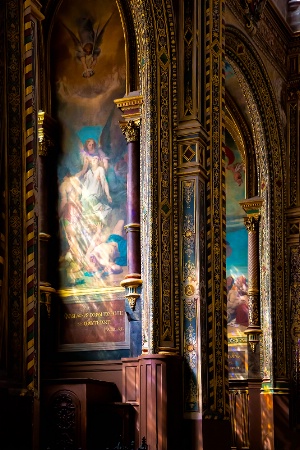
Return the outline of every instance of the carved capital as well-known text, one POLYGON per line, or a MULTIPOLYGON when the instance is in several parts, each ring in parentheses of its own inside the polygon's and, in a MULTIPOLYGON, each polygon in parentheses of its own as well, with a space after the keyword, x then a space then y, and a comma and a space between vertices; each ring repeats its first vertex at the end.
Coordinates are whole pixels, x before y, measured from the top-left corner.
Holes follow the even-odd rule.
POLYGON ((132 142, 139 142, 140 134, 140 120, 136 120, 136 121, 131 120, 127 122, 120 122, 120 127, 122 132, 126 139, 127 143, 132 142))
POLYGON ((249 233, 258 231, 259 219, 260 221, 260 215, 258 214, 254 214, 252 215, 251 215, 244 217, 244 224, 246 228, 249 233))
MULTIPOLYGON (((127 299, 131 309, 132 309, 133 312, 135 310, 136 302, 140 295, 137 291, 137 290, 142 284, 142 280, 139 278, 127 278, 120 282, 121 286, 125 287, 127 291, 126 295, 125 296, 127 299)), ((139 274, 135 274, 136 276, 140 276, 139 274)))
POLYGON ((251 327, 253 328, 249 327, 244 332, 248 337, 248 342, 253 353, 255 353, 256 347, 259 342, 260 338, 259 340, 260 335, 262 332, 259 328, 251 327))

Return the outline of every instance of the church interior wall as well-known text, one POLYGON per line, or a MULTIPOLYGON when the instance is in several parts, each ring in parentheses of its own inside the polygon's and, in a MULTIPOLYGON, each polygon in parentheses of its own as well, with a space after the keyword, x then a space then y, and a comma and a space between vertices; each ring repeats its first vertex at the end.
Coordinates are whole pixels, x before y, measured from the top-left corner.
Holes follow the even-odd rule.
POLYGON ((299 192, 299 42, 287 20, 287 5, 282 2, 236 2, 223 0, 212 2, 157 0, 147 2, 125 0, 92 2, 48 1, 26 0, 23 5, 11 0, 9 6, 1 4, 0 35, 0 86, 5 94, 0 102, 1 141, 0 356, 0 419, 5 425, 0 432, 0 442, 11 438, 9 450, 56 448, 65 445, 86 450, 114 448, 120 435, 127 450, 134 440, 134 448, 149 449, 208 450, 219 449, 286 450, 300 441, 297 407, 299 403, 299 192), (231 294, 243 304, 244 319, 238 319, 235 309, 229 319, 228 300, 230 237, 237 219, 243 232, 241 267, 244 286, 233 285, 231 294), (66 433, 61 433, 63 412, 70 414, 66 433), (236 216, 229 216, 226 206, 235 203, 236 216), (230 176, 232 191, 227 190, 230 176))

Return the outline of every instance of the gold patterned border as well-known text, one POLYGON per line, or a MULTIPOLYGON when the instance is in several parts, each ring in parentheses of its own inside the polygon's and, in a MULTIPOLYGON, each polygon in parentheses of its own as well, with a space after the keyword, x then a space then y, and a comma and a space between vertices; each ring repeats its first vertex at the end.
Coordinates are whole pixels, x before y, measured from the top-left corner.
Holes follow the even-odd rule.
POLYGON ((208 187, 207 223, 208 229, 207 233, 208 289, 207 294, 208 310, 207 314, 208 328, 208 359, 209 386, 208 401, 208 408, 205 412, 205 418, 218 418, 228 419, 229 415, 228 392, 228 372, 227 361, 228 355, 227 332, 227 307, 225 285, 226 272, 225 267, 226 244, 225 239, 226 228, 225 205, 225 149, 224 145, 225 115, 225 72, 224 68, 225 40, 224 13, 225 1, 207 2, 206 28, 207 32, 206 41, 206 52, 207 56, 206 65, 207 82, 206 86, 207 128, 210 138, 208 153, 208 187))

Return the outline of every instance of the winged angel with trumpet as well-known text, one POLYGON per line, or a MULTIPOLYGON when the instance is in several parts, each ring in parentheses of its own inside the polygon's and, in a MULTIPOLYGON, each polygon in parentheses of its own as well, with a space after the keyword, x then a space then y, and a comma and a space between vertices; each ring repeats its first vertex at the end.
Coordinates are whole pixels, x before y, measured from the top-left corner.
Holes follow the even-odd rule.
POLYGON ((95 68, 98 58, 101 52, 101 48, 100 48, 105 30, 112 17, 113 12, 102 28, 100 30, 100 24, 95 30, 94 24, 90 18, 81 18, 78 22, 78 30, 77 28, 78 36, 64 24, 62 25, 65 27, 72 39, 75 47, 75 53, 77 58, 82 64, 84 70, 82 74, 83 78, 89 78, 95 74, 94 68, 95 68))

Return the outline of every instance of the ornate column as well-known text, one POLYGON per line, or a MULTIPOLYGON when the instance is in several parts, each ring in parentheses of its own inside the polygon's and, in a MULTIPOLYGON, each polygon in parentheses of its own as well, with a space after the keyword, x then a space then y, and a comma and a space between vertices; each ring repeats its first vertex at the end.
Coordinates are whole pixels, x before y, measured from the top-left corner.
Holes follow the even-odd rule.
POLYGON ((40 321, 41 347, 43 351, 41 353, 41 361, 47 361, 50 355, 52 345, 53 331, 51 325, 51 308, 52 298, 56 291, 51 285, 50 259, 51 221, 49 215, 49 211, 55 211, 55 205, 51 203, 55 196, 53 191, 51 197, 49 194, 50 187, 55 173, 51 170, 53 158, 49 154, 50 150, 53 150, 54 144, 52 137, 55 133, 56 122, 43 111, 38 111, 38 159, 37 163, 38 171, 39 205, 39 225, 38 229, 39 245, 39 283, 40 321))
MULTIPOLYGON (((39 288, 39 237, 39 204, 38 143, 36 138, 38 133, 38 124, 37 111, 40 106, 40 86, 39 82, 41 77, 39 56, 41 56, 39 39, 41 35, 41 23, 45 17, 41 14, 42 4, 37 0, 23 1, 23 31, 24 35, 22 41, 24 45, 22 53, 23 61, 23 99, 24 103, 23 116, 23 127, 14 108, 13 115, 16 121, 15 129, 25 129, 25 146, 19 146, 18 142, 14 136, 13 148, 20 148, 25 158, 25 175, 24 179, 25 195, 22 203, 25 207, 26 214, 22 221, 26 234, 17 232, 18 238, 14 239, 20 251, 19 240, 24 238, 23 248, 26 252, 23 253, 24 269, 16 257, 16 253, 13 250, 13 258, 22 270, 26 270, 26 290, 21 294, 25 301, 23 309, 26 326, 26 340, 24 347, 24 353, 26 357, 26 387, 32 398, 32 402, 25 415, 30 416, 32 441, 33 448, 39 448, 39 431, 41 360, 42 351, 41 340, 41 312, 39 302, 40 295, 39 288)), ((9 16, 13 18, 13 28, 15 32, 14 36, 18 36, 17 25, 18 21, 12 12, 14 8, 12 1, 9 5, 9 16)), ((15 45, 12 45, 14 62, 18 60, 18 55, 15 45)), ((14 161, 18 161, 17 154, 13 154, 14 161)), ((18 185, 14 183, 14 191, 18 191, 18 185)), ((9 74, 10 79, 18 79, 9 74)), ((17 355, 13 355, 15 360, 19 359, 17 355)), ((15 300, 12 296, 11 300, 15 305, 15 300)), ((17 288, 13 288, 11 292, 15 292, 17 288)), ((10 29, 9 22, 6 30, 10 29)), ((20 2, 18 2, 18 9, 20 9, 20 2)), ((18 272, 14 271, 18 278, 18 272)), ((20 409, 25 411, 24 406, 20 409)), ((15 310, 14 315, 18 317, 15 310)), ((18 67, 14 64, 18 72, 18 67)))
POLYGON ((259 232, 260 210, 264 199, 257 197, 246 200, 240 203, 247 215, 244 219, 244 223, 248 233, 248 296, 249 318, 249 324, 245 332, 248 338, 248 343, 251 349, 248 353, 248 388, 249 398, 248 405, 249 427, 249 439, 251 448, 261 449, 262 437, 261 387, 260 362, 260 353, 258 344, 259 340, 259 336, 262 332, 260 326, 260 287, 259 252, 259 232))
POLYGON ((240 203, 247 215, 244 219, 245 226, 248 232, 248 296, 249 318, 249 324, 245 332, 248 336, 248 341, 253 353, 255 352, 256 346, 259 341, 259 336, 262 332, 260 326, 260 312, 259 303, 260 299, 259 284, 259 229, 260 211, 263 201, 260 197, 254 197, 252 198, 240 203))
POLYGON ((40 286, 46 286, 50 283, 47 282, 48 278, 48 268, 47 251, 46 251, 50 237, 49 230, 49 218, 47 213, 48 207, 48 187, 47 172, 49 149, 53 146, 53 142, 49 136, 53 120, 44 111, 39 111, 38 114, 38 170, 39 196, 40 207, 39 216, 39 226, 40 254, 40 286))
POLYGON ((121 283, 126 289, 126 297, 132 310, 135 310, 137 300, 140 296, 139 289, 142 283, 141 276, 141 261, 140 238, 140 144, 140 109, 142 102, 142 96, 133 95, 122 99, 114 100, 118 107, 122 110, 125 121, 120 123, 121 130, 126 139, 128 146, 128 163, 127 186, 127 223, 125 227, 127 234, 128 273, 121 283))

